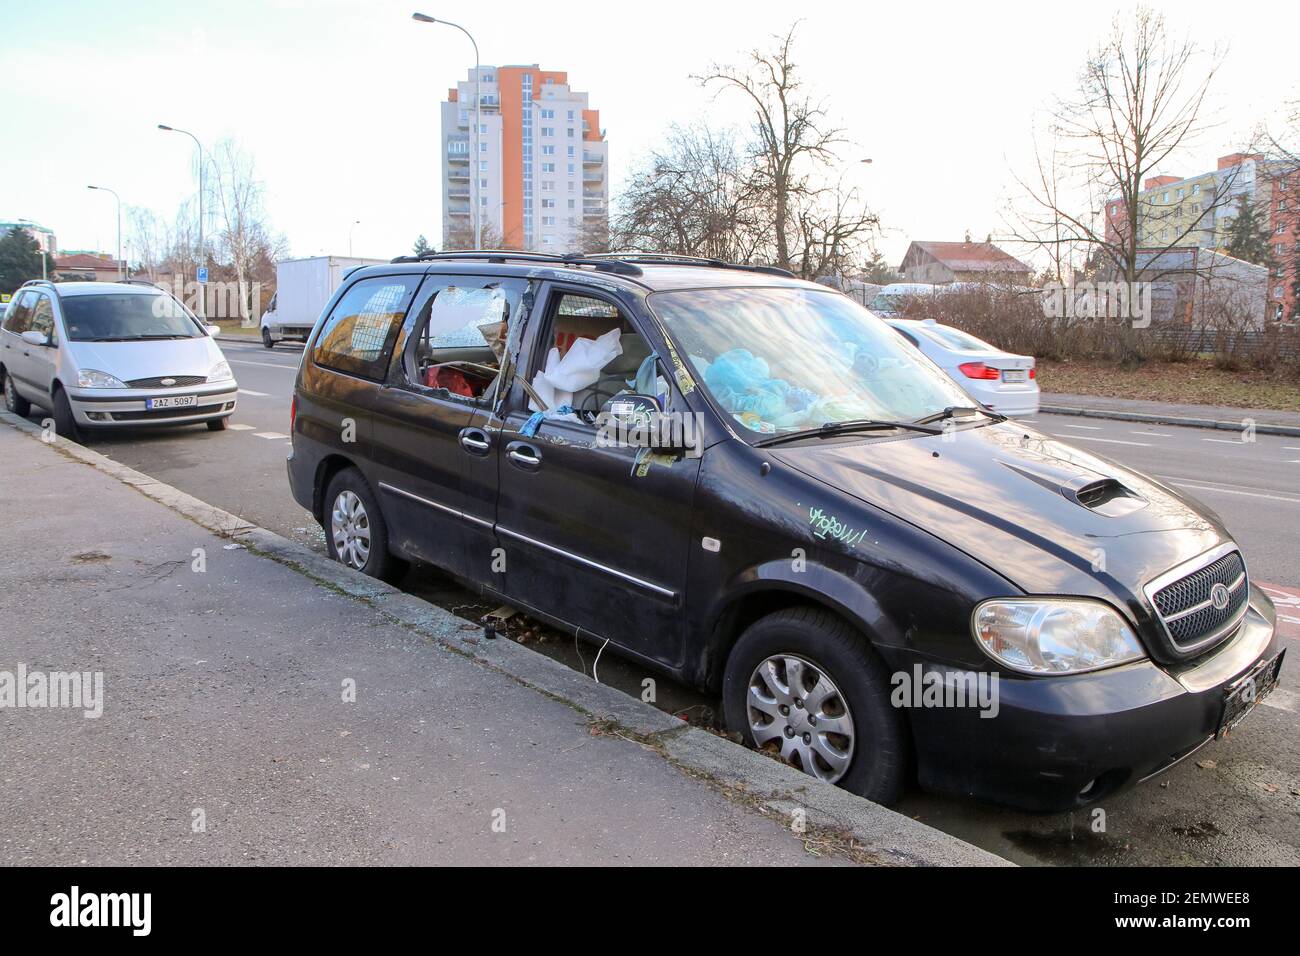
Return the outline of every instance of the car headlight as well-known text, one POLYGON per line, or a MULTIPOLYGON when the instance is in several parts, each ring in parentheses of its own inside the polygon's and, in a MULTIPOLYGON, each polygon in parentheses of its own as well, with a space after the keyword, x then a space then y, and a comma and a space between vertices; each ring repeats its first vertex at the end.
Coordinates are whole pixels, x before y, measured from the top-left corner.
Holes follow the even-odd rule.
POLYGON ((214 382, 228 380, 234 378, 228 361, 221 361, 214 366, 208 377, 208 382, 214 382))
POLYGON ((91 369, 87 369, 78 371, 78 386, 84 388, 127 388, 126 384, 116 377, 102 371, 91 369))
POLYGON ((996 599, 979 603, 972 616, 972 632, 979 646, 994 659, 1015 670, 1032 674, 1070 674, 1094 670, 1144 658, 1145 654, 1133 631, 1113 607, 1096 600, 1063 598, 1059 599, 996 599))

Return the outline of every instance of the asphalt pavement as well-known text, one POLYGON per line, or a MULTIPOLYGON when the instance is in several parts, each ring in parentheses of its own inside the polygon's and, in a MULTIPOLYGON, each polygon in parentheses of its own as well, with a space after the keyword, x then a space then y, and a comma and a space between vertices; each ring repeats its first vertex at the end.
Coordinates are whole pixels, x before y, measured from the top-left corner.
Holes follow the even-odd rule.
MULTIPOLYGON (((1280 688, 1229 739, 1211 744, 1158 780, 1106 800, 1102 832, 1090 814, 1035 816, 917 793, 905 797, 902 811, 1018 863, 1043 863, 1300 865, 1300 704, 1294 663, 1288 664, 1280 688)), ((1265 584, 1278 602, 1285 634, 1300 634, 1300 439, 1057 415, 1039 415, 1026 423, 1093 453, 1156 476, 1203 502, 1220 516, 1242 546, 1254 581, 1265 584)), ((325 538, 309 515, 290 496, 284 474, 290 394, 302 349, 292 344, 267 351, 260 344, 222 342, 242 392, 230 432, 176 429, 96 437, 95 450, 269 529, 323 552, 325 538)), ((435 574, 417 574, 403 586, 448 608, 463 602, 476 611, 475 598, 435 574)), ((715 709, 717 701, 658 677, 661 704, 673 712, 690 710, 697 719, 715 709)), ((644 675, 638 665, 601 661, 601 680, 635 691, 644 675)), ((543 647, 576 668, 590 666, 577 647, 543 647)))

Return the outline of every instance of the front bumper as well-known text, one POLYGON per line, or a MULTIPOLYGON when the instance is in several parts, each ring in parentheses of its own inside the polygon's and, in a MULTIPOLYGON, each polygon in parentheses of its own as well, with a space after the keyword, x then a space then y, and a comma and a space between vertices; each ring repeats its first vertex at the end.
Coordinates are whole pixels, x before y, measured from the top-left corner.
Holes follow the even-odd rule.
POLYGON ((166 389, 68 389, 68 396, 73 415, 79 425, 91 427, 135 427, 153 425, 178 425, 218 419, 233 414, 237 400, 237 383, 233 380, 196 386, 166 389), (195 395, 198 402, 194 406, 148 409, 148 399, 195 395))
MULTIPOLYGON (((999 677, 997 716, 982 718, 974 708, 916 708, 909 710, 917 752, 919 781, 925 789, 961 794, 1036 811, 1058 811, 1081 806, 1159 774, 1193 753, 1216 736, 1230 689, 1262 662, 1274 660, 1281 650, 1274 609, 1266 596, 1252 585, 1249 610, 1235 637, 1212 653, 1179 670, 1163 668, 1148 660, 1081 675, 1037 678, 999 677)), ((944 666, 927 662, 927 669, 946 671, 944 666)))

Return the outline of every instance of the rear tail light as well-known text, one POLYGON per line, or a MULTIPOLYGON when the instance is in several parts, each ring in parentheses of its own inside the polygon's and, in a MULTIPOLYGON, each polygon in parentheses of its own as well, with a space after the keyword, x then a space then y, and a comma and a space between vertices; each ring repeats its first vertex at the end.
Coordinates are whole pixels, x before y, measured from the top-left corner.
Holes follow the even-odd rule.
POLYGON ((291 397, 290 416, 290 431, 292 434, 296 418, 297 402, 296 393, 291 397))
POLYGON ((1028 374, 1028 378, 1032 380, 1036 378, 1036 368, 1030 367, 1028 374))
POLYGON ((959 364, 958 368, 967 378, 982 380, 1001 380, 1001 370, 985 365, 982 361, 959 364))

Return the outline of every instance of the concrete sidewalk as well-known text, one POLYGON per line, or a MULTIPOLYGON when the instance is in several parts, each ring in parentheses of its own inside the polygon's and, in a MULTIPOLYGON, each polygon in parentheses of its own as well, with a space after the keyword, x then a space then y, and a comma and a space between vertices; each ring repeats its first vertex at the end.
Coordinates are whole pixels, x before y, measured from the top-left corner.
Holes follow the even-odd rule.
POLYGON ((0 486, 5 489, 6 560, 0 568, 0 672, 103 672, 103 715, 89 720, 80 709, 0 708, 0 864, 774 864, 853 861, 891 864, 1001 864, 1001 859, 685 724, 507 640, 485 641, 479 629, 422 601, 361 576, 77 445, 43 443, 29 424, 0 413, 0 486), (809 828, 801 836, 790 827, 795 808, 804 810, 809 828))
POLYGON ((1135 400, 1098 396, 1043 392, 1040 397, 1040 413, 1062 414, 1153 423, 1241 431, 1246 420, 1254 421, 1257 433, 1300 437, 1300 410, 1290 411, 1135 400))

